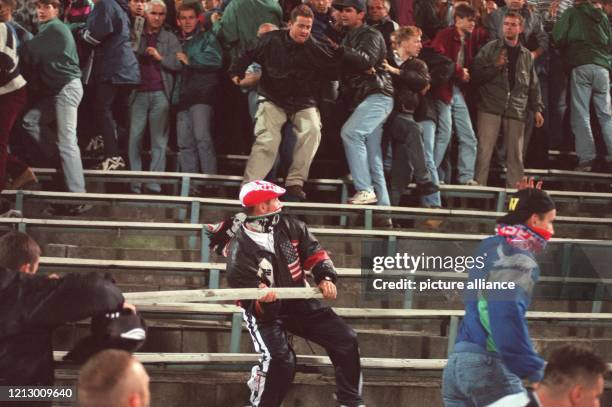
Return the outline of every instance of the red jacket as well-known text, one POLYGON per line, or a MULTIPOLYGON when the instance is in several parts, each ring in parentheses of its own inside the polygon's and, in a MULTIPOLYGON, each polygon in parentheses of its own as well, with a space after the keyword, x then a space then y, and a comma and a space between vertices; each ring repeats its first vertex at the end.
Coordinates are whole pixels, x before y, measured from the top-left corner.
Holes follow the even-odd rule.
MULTIPOLYGON (((432 47, 438 52, 456 62, 461 45, 461 40, 455 26, 451 26, 439 31, 434 39, 431 43, 432 47)), ((456 64, 454 78, 450 81, 444 84, 437 86, 433 91, 435 98, 449 104, 452 99, 452 95, 453 85, 459 84, 462 91, 465 84, 462 80, 463 78, 463 69, 456 64)), ((470 68, 476 52, 476 45, 473 40, 472 36, 465 36, 465 43, 464 68, 470 68)))

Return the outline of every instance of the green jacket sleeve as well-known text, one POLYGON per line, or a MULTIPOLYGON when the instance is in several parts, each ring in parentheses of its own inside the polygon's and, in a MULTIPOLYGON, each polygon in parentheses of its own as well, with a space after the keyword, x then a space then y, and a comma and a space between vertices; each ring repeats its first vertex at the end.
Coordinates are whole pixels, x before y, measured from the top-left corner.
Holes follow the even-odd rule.
POLYGON ((493 42, 489 44, 481 49, 476 56, 471 68, 471 82, 475 85, 481 85, 490 81, 501 72, 500 68, 496 67, 495 62, 500 52, 494 52, 498 48, 493 46, 493 42))
POLYGON ((203 37, 199 46, 199 51, 189 55, 189 62, 188 69, 195 69, 201 71, 211 72, 219 70, 222 66, 222 51, 219 43, 215 36, 211 33, 203 37))
POLYGON ((573 10, 570 8, 563 13, 560 18, 554 26, 552 32, 552 38, 554 43, 557 48, 565 48, 567 45, 567 40, 572 18, 573 10))

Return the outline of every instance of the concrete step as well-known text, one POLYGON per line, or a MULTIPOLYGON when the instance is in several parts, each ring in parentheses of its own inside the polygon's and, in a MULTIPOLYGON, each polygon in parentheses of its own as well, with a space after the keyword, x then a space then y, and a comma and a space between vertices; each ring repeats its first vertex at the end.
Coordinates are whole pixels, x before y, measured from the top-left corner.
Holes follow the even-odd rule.
MULTIPOLYGON (((246 385, 249 376, 249 372, 229 372, 210 369, 189 369, 189 371, 176 371, 168 369, 147 368, 151 378, 151 405, 167 407, 242 407, 248 404, 249 391, 246 385)), ((438 372, 433 373, 392 371, 392 373, 364 372, 363 395, 365 403, 368 407, 399 406, 439 407, 441 404, 441 383, 438 372)), ((313 373, 298 372, 282 406, 287 407, 328 407, 336 405, 333 396, 335 389, 334 373, 331 369, 322 369, 313 373)), ((74 385, 76 377, 76 370, 61 369, 56 371, 56 385, 74 385)))

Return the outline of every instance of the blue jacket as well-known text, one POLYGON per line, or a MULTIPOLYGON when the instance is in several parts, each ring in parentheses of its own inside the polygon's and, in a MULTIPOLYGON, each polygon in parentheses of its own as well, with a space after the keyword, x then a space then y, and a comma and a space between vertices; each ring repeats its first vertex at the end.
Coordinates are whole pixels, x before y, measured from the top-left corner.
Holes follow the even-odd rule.
MULTIPOLYGON (((531 381, 540 381, 543 376, 544 361, 535 351, 529 336, 526 318, 526 313, 531 301, 533 289, 539 278, 540 271, 533 252, 509 243, 504 236, 493 236, 482 241, 475 255, 484 257, 484 266, 480 270, 475 266, 469 270, 469 282, 484 278, 487 282, 514 282, 517 288, 503 290, 465 289, 465 316, 461 324, 456 343, 456 352, 462 352, 462 342, 478 345, 483 353, 492 352, 498 355, 508 369, 522 379, 527 378, 531 381)), ((466 346, 473 350, 474 346, 466 346)))
POLYGON ((138 62, 132 49, 130 37, 130 23, 128 13, 128 5, 126 0, 100 0, 96 5, 87 20, 86 28, 83 33, 83 39, 95 47, 95 53, 93 67, 93 77, 95 83, 108 82, 119 85, 134 85, 139 84, 141 80, 138 62))

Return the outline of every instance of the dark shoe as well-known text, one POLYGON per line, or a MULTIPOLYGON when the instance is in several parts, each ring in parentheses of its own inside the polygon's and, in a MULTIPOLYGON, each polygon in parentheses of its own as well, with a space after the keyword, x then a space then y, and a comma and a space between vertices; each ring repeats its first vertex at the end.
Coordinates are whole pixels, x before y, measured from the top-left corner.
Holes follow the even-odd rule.
POLYGON ((373 224, 374 228, 392 229, 393 227, 393 222, 391 218, 375 218, 373 224))
POLYGON ((283 200, 287 202, 302 202, 306 200, 306 195, 300 185, 291 185, 293 186, 288 186, 286 187, 286 191, 287 191, 285 195, 283 195, 283 200))
POLYGON ((416 189, 419 195, 423 196, 430 195, 434 193, 439 192, 440 189, 439 186, 430 181, 425 183, 419 184, 417 184, 416 189))
POLYGON ((62 216, 77 216, 86 213, 94 207, 92 205, 84 204, 77 205, 67 204, 49 204, 45 209, 42 214, 47 217, 62 216))

